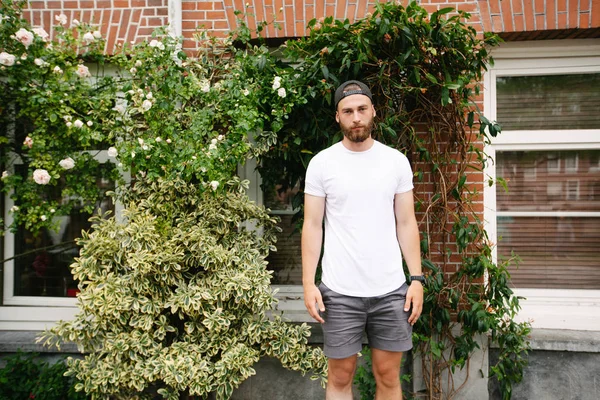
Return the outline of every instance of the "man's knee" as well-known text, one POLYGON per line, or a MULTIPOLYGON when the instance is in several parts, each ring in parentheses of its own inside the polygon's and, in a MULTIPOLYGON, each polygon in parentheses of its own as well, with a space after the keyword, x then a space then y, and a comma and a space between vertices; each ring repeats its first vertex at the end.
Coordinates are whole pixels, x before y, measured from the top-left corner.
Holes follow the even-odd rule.
POLYGON ((401 356, 387 357, 382 357, 378 354, 373 360, 373 372, 377 385, 392 388, 400 385, 400 368, 401 356))
POLYGON ((356 357, 351 357, 346 359, 340 360, 336 360, 330 359, 328 366, 328 382, 337 387, 344 387, 351 386, 353 379, 356 367, 356 357))

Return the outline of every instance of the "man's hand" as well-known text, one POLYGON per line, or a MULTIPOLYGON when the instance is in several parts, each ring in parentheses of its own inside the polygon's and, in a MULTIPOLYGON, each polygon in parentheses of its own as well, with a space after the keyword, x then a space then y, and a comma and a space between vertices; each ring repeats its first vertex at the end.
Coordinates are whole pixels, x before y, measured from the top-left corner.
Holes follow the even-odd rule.
POLYGON ((325 309, 324 304, 323 304, 321 292, 315 284, 311 284, 307 285, 304 285, 304 298, 305 306, 312 318, 321 323, 325 322, 321 316, 320 317, 319 311, 324 313, 325 309))
POLYGON ((412 325, 414 325, 420 316, 422 312, 423 304, 423 288, 421 282, 417 281, 412 281, 407 292, 405 306, 404 311, 406 312, 410 310, 412 305, 412 311, 409 317, 408 322, 412 325))

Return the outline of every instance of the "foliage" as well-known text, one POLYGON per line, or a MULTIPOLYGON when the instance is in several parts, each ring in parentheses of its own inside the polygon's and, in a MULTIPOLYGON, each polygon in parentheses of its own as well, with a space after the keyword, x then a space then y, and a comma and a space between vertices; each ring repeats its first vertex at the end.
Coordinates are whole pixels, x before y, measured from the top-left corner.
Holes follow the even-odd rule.
POLYGON ((63 360, 57 362, 51 365, 46 362, 37 359, 38 354, 34 353, 23 353, 19 351, 17 354, 4 358, 6 362, 5 366, 0 370, 0 399, 4 400, 23 399, 60 400, 75 400, 87 398, 83 394, 75 391, 73 378, 64 377, 67 367, 63 360))
POLYGON ((71 269, 82 291, 78 298, 80 312, 74 321, 63 322, 47 336, 47 343, 52 344, 59 338, 76 342, 82 352, 90 354, 83 360, 69 360, 70 373, 81 382, 75 387, 86 392, 127 398, 151 387, 167 398, 178 398, 178 393, 189 389, 189 394, 201 396, 216 391, 218 398, 228 398, 236 386, 254 373, 252 366, 262 356, 278 357, 285 367, 304 372, 312 369, 324 375, 325 362, 321 349, 308 347, 309 327, 305 324, 299 326, 286 324, 279 318, 269 319, 266 314, 276 301, 270 287, 270 273, 266 269, 265 257, 275 240, 276 221, 262 208, 257 207, 240 191, 240 181, 227 182, 231 189, 220 195, 199 189, 183 180, 160 180, 153 183, 140 182, 122 198, 128 206, 125 214, 126 222, 96 217, 94 230, 80 239, 81 254, 71 269), (252 230, 245 226, 245 221, 252 221, 252 230))
POLYGON ((98 178, 117 181, 126 219, 98 215, 93 230, 80 238, 81 254, 72 271, 80 281, 79 314, 75 321, 62 323, 44 337, 48 344, 74 340, 88 354, 85 359, 69 361, 69 370, 80 382, 78 387, 99 397, 159 393, 174 399, 179 392, 202 395, 215 391, 223 399, 252 371, 252 364, 262 355, 278 356, 287 368, 326 374, 323 353, 306 346, 307 326, 291 326, 267 317, 274 303, 264 259, 273 245, 274 220, 239 191, 243 184, 234 178, 237 166, 250 157, 258 157, 265 186, 288 188, 301 181, 311 156, 340 139, 332 104, 333 89, 343 80, 357 78, 371 86, 378 114, 375 137, 411 157, 417 184, 427 188, 417 195, 417 210, 421 218, 423 260, 429 276, 424 314, 416 327, 414 339, 422 358, 430 398, 452 397, 455 387, 442 388, 444 370, 464 367, 477 346, 476 335, 487 334, 500 345, 500 362, 491 368, 509 398, 511 386, 522 378, 528 326, 512 320, 520 305, 508 285, 506 266, 492 263, 491 246, 473 205, 482 195, 467 177, 489 161, 480 146, 501 131, 499 126, 480 115, 472 102, 497 37, 485 34, 482 40, 466 22, 470 15, 447 8, 431 14, 413 2, 405 8, 392 3, 378 3, 372 16, 353 23, 328 19, 310 22, 311 35, 282 46, 285 62, 276 60, 265 44, 250 45, 251 32, 244 26, 223 40, 199 32, 200 53, 193 59, 181 50, 181 41, 162 30, 149 42, 121 46, 113 55, 105 54, 105 43, 93 26, 58 16, 55 41, 50 42, 43 31, 32 29, 19 13, 22 2, 4 1, 0 9, 0 121, 7 130, 0 140, 0 161, 6 167, 1 188, 14 199, 10 229, 25 228, 34 234, 57 227, 56 216, 67 215, 76 207, 91 213, 109 193, 98 189, 98 178), (23 175, 12 168, 21 162, 23 175))
MULTIPOLYGON (((481 171, 488 159, 481 146, 500 132, 500 127, 479 113, 473 101, 487 65, 493 62, 488 51, 500 41, 495 35, 485 33, 481 39, 467 22, 470 15, 447 7, 431 14, 414 2, 405 7, 390 3, 378 3, 373 15, 353 23, 326 18, 309 22, 310 36, 287 43, 283 56, 296 66, 299 94, 307 99, 306 105, 293 110, 271 151, 262 155, 260 170, 265 186, 293 187, 299 181, 302 188, 306 166, 315 153, 339 140, 341 135, 334 119, 333 92, 340 83, 349 79, 363 80, 371 88, 377 113, 375 138, 406 153, 414 167, 418 215, 420 219, 423 266, 428 276, 423 314, 415 328, 414 342, 421 354, 424 375, 430 399, 451 398, 460 386, 443 383, 444 371, 464 367, 476 348, 478 335, 488 335, 499 344, 502 357, 491 369, 491 376, 500 380, 505 396, 510 397, 512 384, 520 381, 526 361, 528 324, 513 321, 520 304, 509 286, 509 275, 505 265, 492 263, 492 247, 474 205, 483 196, 477 184, 467 177, 481 171)), ((302 192, 294 203, 302 205, 302 192)))
MULTIPOLYGON (((290 325, 271 313, 276 302, 264 259, 274 247, 275 220, 243 194, 246 183, 235 179, 237 167, 249 157, 267 152, 292 105, 301 103, 289 81, 263 68, 277 63, 264 46, 233 47, 233 36, 221 40, 201 33, 197 36, 202 49, 196 58, 189 58, 181 49, 181 40, 159 30, 150 42, 122 46, 112 55, 104 54, 105 43, 93 26, 57 15, 56 38, 51 43, 41 30, 33 28, 20 16, 20 3, 3 2, 0 44, 3 65, 0 69, 2 120, 7 129, 2 141, 3 162, 8 168, 2 179, 2 190, 9 193, 14 200, 12 230, 27 228, 33 235, 56 227, 57 216, 68 215, 75 206, 91 212, 109 196, 125 208, 122 215, 97 214, 92 220, 94 227, 79 238, 80 256, 72 266, 73 277, 79 281, 78 314, 74 321, 63 322, 41 337, 47 345, 75 342, 86 357, 68 360, 68 374, 78 381, 76 388, 97 398, 163 395, 166 399, 188 394, 204 397, 213 392, 220 398, 228 398, 242 380, 255 373, 251 366, 262 356, 278 357, 286 368, 303 372, 312 370, 316 379, 325 377, 325 359, 321 350, 307 346, 308 325, 290 325), (117 181, 116 192, 98 191, 98 178, 117 181), (23 176, 10 169, 15 163, 23 164, 23 176), (97 177, 103 161, 107 175, 97 177)), ((244 41, 242 31, 236 40, 244 41)))

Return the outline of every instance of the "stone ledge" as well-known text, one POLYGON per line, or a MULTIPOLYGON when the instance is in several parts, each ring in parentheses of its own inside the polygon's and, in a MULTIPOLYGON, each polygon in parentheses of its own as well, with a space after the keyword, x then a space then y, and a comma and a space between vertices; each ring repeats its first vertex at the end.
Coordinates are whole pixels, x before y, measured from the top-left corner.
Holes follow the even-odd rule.
MULTIPOLYGON (((587 331, 565 330, 541 329, 532 329, 529 338, 532 351, 533 350, 559 351, 593 353, 600 353, 600 331, 587 331)), ((494 342, 491 346, 493 348, 499 348, 494 342)))
POLYGON ((50 348, 42 345, 42 343, 36 343, 37 336, 42 332, 36 331, 0 331, 0 353, 15 353, 19 350, 24 352, 47 353, 79 353, 75 344, 71 343, 62 344, 60 350, 55 347, 50 348))

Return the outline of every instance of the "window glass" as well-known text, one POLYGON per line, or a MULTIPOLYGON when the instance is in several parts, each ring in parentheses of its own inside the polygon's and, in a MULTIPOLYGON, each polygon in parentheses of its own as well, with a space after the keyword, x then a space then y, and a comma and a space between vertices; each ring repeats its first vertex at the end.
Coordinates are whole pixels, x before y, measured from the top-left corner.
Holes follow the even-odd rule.
POLYGON ((299 207, 294 207, 299 189, 299 184, 292 188, 284 189, 280 186, 276 186, 271 190, 264 190, 263 195, 265 207, 271 209, 271 213, 280 218, 280 223, 278 224, 282 231, 278 235, 278 240, 276 244, 277 251, 270 253, 267 259, 269 263, 267 268, 274 272, 272 282, 274 284, 301 285, 302 281, 301 252, 301 239, 299 222, 296 215, 299 207))
POLYGON ((600 150, 579 150, 577 151, 504 151, 496 153, 497 169, 497 175, 507 181, 508 190, 497 189, 497 211, 504 211, 600 211, 600 150))
MULTIPOLYGON (((15 235, 15 245, 14 252, 17 256, 14 261, 14 296, 23 296, 74 297, 77 293, 77 283, 73 281, 69 266, 79 254, 79 248, 75 243, 75 239, 81 236, 81 231, 90 229, 91 224, 88 220, 91 215, 83 211, 81 207, 75 206, 69 215, 53 217, 60 223, 58 231, 45 229, 35 235, 20 226, 15 235)), ((97 183, 100 189, 104 192, 114 189, 114 182, 102 177, 108 175, 107 168, 99 168, 97 183)), ((95 209, 101 208, 103 213, 110 210, 114 213, 114 205, 110 198, 104 197, 103 201, 95 205, 95 209)), ((27 174, 26 168, 16 165, 16 173, 27 174)), ((58 200, 61 191, 59 186, 53 200, 58 200)))
POLYGON ((600 125, 600 73, 584 74, 529 76, 498 77, 496 81, 497 99, 497 120, 504 130, 530 130, 597 129, 600 125))
POLYGON ((600 212, 600 150, 579 150, 575 151, 497 151, 496 156, 498 176, 507 181, 508 191, 497 188, 497 210, 498 256, 500 260, 506 260, 515 254, 521 259, 518 269, 510 268, 514 286, 523 288, 590 289, 600 289, 600 259, 597 252, 600 247, 600 217, 595 213, 600 212))

